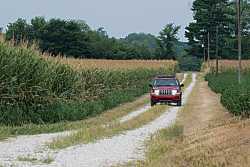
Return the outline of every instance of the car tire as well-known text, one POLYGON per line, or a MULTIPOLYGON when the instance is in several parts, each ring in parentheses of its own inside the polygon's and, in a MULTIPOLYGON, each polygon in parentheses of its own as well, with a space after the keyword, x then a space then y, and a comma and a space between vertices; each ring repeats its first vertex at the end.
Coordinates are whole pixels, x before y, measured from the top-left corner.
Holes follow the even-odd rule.
POLYGON ((157 102, 155 102, 151 100, 151 105, 152 107, 157 104, 155 103, 157 102))
POLYGON ((180 106, 178 107, 182 106, 182 100, 180 100, 177 102, 177 106, 180 106))

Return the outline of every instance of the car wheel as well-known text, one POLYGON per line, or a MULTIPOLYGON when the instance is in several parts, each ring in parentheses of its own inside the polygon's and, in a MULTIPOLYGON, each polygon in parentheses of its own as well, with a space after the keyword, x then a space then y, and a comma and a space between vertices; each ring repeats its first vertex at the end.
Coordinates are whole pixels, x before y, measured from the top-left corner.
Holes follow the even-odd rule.
POLYGON ((151 100, 151 106, 157 105, 155 104, 157 103, 151 100))
POLYGON ((177 106, 182 106, 182 101, 180 99, 177 103, 177 106))

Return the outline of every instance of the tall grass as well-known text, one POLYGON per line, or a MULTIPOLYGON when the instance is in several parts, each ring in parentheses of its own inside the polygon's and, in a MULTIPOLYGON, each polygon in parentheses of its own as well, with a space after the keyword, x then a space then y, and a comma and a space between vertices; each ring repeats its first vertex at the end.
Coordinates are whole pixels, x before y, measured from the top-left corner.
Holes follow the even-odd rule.
POLYGON ((40 115, 44 114, 47 108, 58 101, 62 98, 68 99, 77 94, 76 85, 75 84, 79 77, 76 72, 67 66, 53 63, 54 62, 45 61, 40 57, 37 54, 34 50, 21 47, 13 47, 6 43, 2 42, 0 44, 0 108, 1 115, 0 118, 0 123, 7 124, 20 124, 30 122, 39 123, 44 121, 40 115))
POLYGON ((72 67, 52 60, 47 60, 41 57, 38 52, 32 49, 24 47, 14 47, 4 42, 0 42, 0 124, 11 125, 19 125, 31 123, 39 124, 46 123, 53 123, 61 121, 71 121, 83 119, 90 116, 93 116, 118 105, 121 103, 130 101, 148 91, 147 89, 148 81, 155 75, 159 73, 169 73, 174 71, 174 68, 144 68, 121 70, 93 69, 93 68, 77 70, 72 69, 72 67))

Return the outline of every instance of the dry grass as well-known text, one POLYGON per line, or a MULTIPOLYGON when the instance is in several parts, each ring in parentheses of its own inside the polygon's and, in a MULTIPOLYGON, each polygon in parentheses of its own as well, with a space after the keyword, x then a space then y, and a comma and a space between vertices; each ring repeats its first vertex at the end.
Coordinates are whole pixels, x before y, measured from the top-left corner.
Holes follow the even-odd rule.
POLYGON ((226 111, 219 102, 219 97, 208 88, 207 84, 201 79, 194 90, 187 104, 180 113, 178 120, 175 126, 180 128, 172 128, 161 131, 152 138, 149 145, 146 161, 141 162, 137 162, 136 166, 172 167, 176 166, 181 167, 181 166, 186 167, 186 166, 193 167, 207 166, 216 167, 227 166, 236 167, 238 166, 245 167, 249 166, 250 160, 250 120, 243 120, 233 117, 228 113, 226 111), (183 131, 180 131, 181 127, 183 127, 183 131), (173 136, 170 138, 167 136, 173 136))
POLYGON ((192 133, 200 129, 204 129, 208 127, 211 122, 211 120, 215 119, 216 115, 216 119, 223 118, 227 115, 230 117, 227 113, 223 106, 220 103, 220 98, 208 88, 207 83, 203 80, 204 76, 205 75, 201 74, 197 77, 198 82, 196 86, 193 90, 187 103, 179 114, 177 122, 180 124, 184 124, 184 133, 185 135, 191 133, 192 133))
MULTIPOLYGON (((192 80, 192 74, 190 73, 188 73, 185 81, 183 82, 184 86, 182 89, 184 90, 191 84, 192 80)), ((181 81, 178 77, 177 78, 181 81)))
POLYGON ((95 59, 81 59, 69 58, 59 57, 55 58, 53 57, 45 56, 47 60, 48 59, 56 61, 60 63, 66 64, 71 66, 75 69, 101 69, 107 69, 111 70, 116 69, 133 69, 140 68, 157 69, 162 68, 173 69, 173 72, 176 67, 177 63, 176 61, 168 60, 115 60, 95 59))

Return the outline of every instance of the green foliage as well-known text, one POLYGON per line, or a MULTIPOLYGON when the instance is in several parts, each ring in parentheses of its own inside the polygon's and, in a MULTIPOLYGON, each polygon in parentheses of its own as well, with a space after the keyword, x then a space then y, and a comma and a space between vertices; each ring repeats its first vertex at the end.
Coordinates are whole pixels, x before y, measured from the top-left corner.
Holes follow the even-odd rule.
POLYGON ((150 69, 140 69, 117 71, 112 70, 110 71, 98 69, 92 69, 80 71, 75 71, 68 66, 54 63, 45 60, 41 57, 34 50, 18 47, 13 47, 5 43, 0 42, 0 47, 0 124, 13 125, 19 125, 31 123, 39 124, 44 123, 53 123, 66 120, 71 121, 83 119, 90 116, 93 116, 118 105, 123 102, 130 101, 146 92, 148 87, 148 81, 155 75, 159 73, 168 72, 167 69, 160 69, 156 70, 150 69))
POLYGON ((102 32, 96 31, 89 32, 89 38, 91 39, 90 46, 90 54, 85 57, 89 58, 93 58, 100 59, 98 58, 105 59, 151 59, 153 55, 152 51, 148 48, 146 46, 136 45, 135 45, 124 40, 125 39, 118 40, 114 38, 109 38, 106 34, 102 28, 102 32))
POLYGON ((160 33, 158 38, 150 34, 138 33, 131 33, 126 38, 122 39, 110 38, 103 27, 93 30, 83 21, 75 20, 71 20, 51 19, 47 21, 42 17, 34 17, 29 25, 24 19, 19 19, 15 22, 8 25, 6 33, 6 40, 13 40, 16 45, 26 41, 30 44, 36 42, 42 52, 48 52, 54 56, 60 55, 71 56, 78 58, 114 59, 175 59, 178 53, 182 54, 183 49, 182 47, 182 43, 178 43, 177 36, 180 27, 173 24, 168 24, 160 33))
POLYGON ((16 43, 20 43, 24 40, 29 40, 30 37, 29 34, 31 31, 30 25, 26 22, 26 20, 19 18, 16 22, 12 23, 11 22, 8 26, 8 31, 6 33, 6 39, 11 40, 13 39, 15 42, 16 43))
POLYGON ((63 97, 66 99, 71 97, 75 95, 77 91, 74 84, 77 80, 77 73, 67 66, 62 65, 44 61, 41 57, 38 57, 36 53, 32 50, 27 49, 23 48, 15 48, 8 45, 4 43, 0 43, 0 99, 1 123, 11 123, 8 119, 16 120, 12 123, 21 123, 23 121, 28 120, 31 113, 29 113, 30 111, 43 110, 47 106, 63 97))
POLYGON ((243 80, 241 84, 238 84, 237 76, 237 72, 224 72, 217 75, 211 73, 206 76, 206 78, 209 82, 209 86, 217 93, 221 93, 221 101, 224 106, 235 115, 250 116, 250 72, 245 72, 243 75, 243 80))
POLYGON ((145 46, 146 48, 155 49, 157 48, 157 39, 154 35, 150 34, 140 33, 133 33, 129 34, 125 39, 124 37, 124 41, 125 41, 131 44, 141 46, 145 46))
POLYGON ((178 42, 177 35, 180 28, 180 26, 175 26, 172 22, 171 24, 167 24, 162 31, 161 31, 157 41, 158 43, 159 48, 158 49, 158 53, 157 58, 164 59, 176 59, 176 53, 174 49, 174 45, 175 47, 177 40, 178 42))
POLYGON ((40 41, 40 49, 43 51, 49 52, 53 55, 71 55, 75 57, 80 57, 84 55, 88 55, 89 53, 89 46, 88 42, 91 40, 88 37, 88 31, 90 31, 90 29, 86 23, 82 21, 68 21, 57 19, 52 19, 46 23, 43 29, 44 29, 41 33, 41 37, 37 39, 40 41))
POLYGON ((202 64, 202 60, 196 57, 186 56, 182 56, 184 57, 179 57, 178 59, 179 65, 179 69, 182 71, 200 71, 201 69, 202 64))
POLYGON ((131 33, 125 38, 120 40, 122 41, 129 45, 135 46, 137 50, 137 52, 141 54, 141 58, 147 59, 151 59, 155 58, 155 51, 158 46, 157 42, 157 38, 153 35, 152 34, 138 33, 131 33))
POLYGON ((13 40, 16 45, 22 43, 23 41, 27 41, 31 44, 35 41, 39 46, 40 50, 43 52, 48 52, 54 56, 60 55, 71 56, 78 58, 86 58, 109 59, 150 59, 154 58, 154 53, 156 45, 156 39, 153 35, 149 34, 130 34, 126 39, 120 39, 110 38, 107 34, 103 27, 96 30, 92 30, 84 21, 76 20, 71 20, 51 19, 47 21, 42 17, 36 17, 31 20, 31 24, 29 24, 23 19, 19 19, 15 22, 9 24, 6 33, 6 40, 13 40))
POLYGON ((178 59, 178 57, 181 57, 187 55, 186 51, 189 47, 188 43, 187 42, 183 42, 180 41, 176 42, 176 43, 174 47, 175 52, 176 50, 176 56, 177 54, 176 58, 178 59))
MULTIPOLYGON (((194 14, 194 22, 190 23, 188 27, 186 27, 186 31, 185 35, 188 39, 190 47, 187 50, 188 54, 194 56, 202 58, 204 50, 202 47, 203 44, 206 49, 208 45, 208 32, 210 35, 210 52, 211 58, 215 58, 216 42, 216 29, 218 26, 219 34, 218 32, 219 44, 218 42, 219 50, 219 56, 223 58, 230 59, 235 59, 237 54, 237 41, 235 37, 237 33, 236 20, 236 7, 235 1, 223 0, 194 0, 192 10, 194 14)), ((249 0, 242 0, 241 7, 242 34, 243 38, 242 44, 243 46, 243 58, 249 58, 249 53, 250 53, 248 48, 250 35, 249 34, 250 28, 249 23, 250 9, 250 5, 249 0)), ((209 50, 205 49, 207 56, 209 50)))

